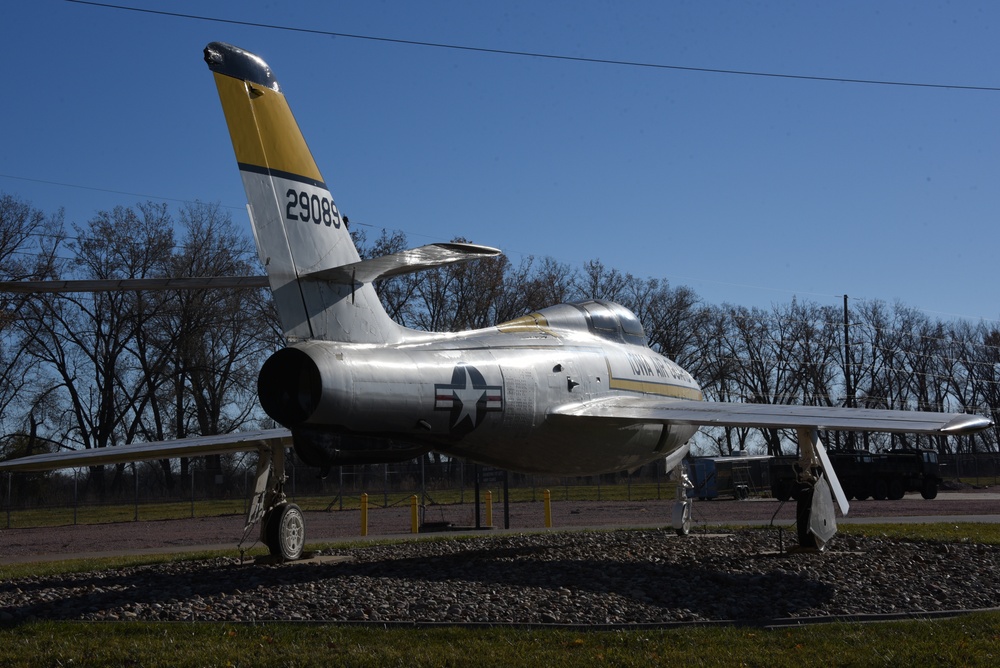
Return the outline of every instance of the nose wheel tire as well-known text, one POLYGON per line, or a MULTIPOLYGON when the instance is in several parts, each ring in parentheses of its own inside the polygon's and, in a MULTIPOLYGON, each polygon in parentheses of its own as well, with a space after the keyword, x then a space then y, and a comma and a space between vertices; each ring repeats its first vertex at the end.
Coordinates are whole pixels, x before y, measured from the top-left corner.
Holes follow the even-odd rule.
POLYGON ((304 517, 302 512, 296 504, 290 503, 284 503, 277 506, 270 511, 265 519, 264 540, 272 556, 276 556, 286 561, 293 561, 298 559, 302 556, 305 539, 304 517))

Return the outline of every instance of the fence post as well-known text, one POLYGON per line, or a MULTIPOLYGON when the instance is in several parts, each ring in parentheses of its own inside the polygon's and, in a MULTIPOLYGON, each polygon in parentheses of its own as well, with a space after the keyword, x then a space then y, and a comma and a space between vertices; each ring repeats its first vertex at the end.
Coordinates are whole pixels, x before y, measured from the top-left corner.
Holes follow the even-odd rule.
POLYGON ((416 494, 412 494, 411 497, 411 533, 415 534, 419 532, 418 507, 418 498, 416 494))
POLYGON ((474 464, 474 495, 475 517, 475 527, 477 530, 482 528, 481 521, 480 494, 481 485, 480 484, 480 467, 478 464, 474 464))
POLYGON ((492 508, 492 493, 489 489, 485 493, 485 527, 493 527, 492 508))
POLYGON ((504 495, 504 529, 510 529, 510 511, 509 488, 509 472, 505 470, 504 475, 503 489, 504 495))
POLYGON ((361 498, 361 536, 368 536, 368 497, 367 493, 362 493, 361 498))
POLYGON ((551 511, 551 490, 545 489, 543 493, 544 506, 545 524, 545 528, 551 528, 552 524, 551 511))

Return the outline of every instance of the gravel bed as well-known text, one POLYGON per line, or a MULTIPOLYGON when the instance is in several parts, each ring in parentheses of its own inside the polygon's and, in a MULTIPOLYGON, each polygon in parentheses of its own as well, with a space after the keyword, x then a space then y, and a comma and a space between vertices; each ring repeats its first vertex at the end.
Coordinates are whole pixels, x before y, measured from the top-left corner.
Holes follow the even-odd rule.
POLYGON ((494 535, 461 540, 421 541, 330 550, 324 554, 349 556, 349 561, 250 566, 228 558, 113 569, 107 571, 23 578, 0 583, 0 622, 42 619, 231 621, 302 620, 389 622, 615 625, 733 620, 752 624, 790 618, 918 613, 1000 607, 1000 547, 971 544, 939 544, 837 536, 823 553, 782 554, 777 530, 746 530, 723 536, 699 535, 679 539, 668 529, 494 535))

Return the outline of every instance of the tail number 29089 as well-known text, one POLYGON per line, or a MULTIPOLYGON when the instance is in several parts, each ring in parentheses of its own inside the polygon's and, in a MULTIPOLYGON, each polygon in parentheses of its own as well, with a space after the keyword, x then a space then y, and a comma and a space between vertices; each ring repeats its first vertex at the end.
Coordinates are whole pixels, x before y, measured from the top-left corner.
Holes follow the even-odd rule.
POLYGON ((291 221, 311 222, 340 228, 341 224, 338 212, 333 202, 329 197, 325 197, 315 193, 311 194, 305 191, 298 191, 294 189, 288 189, 286 193, 286 218, 291 221))

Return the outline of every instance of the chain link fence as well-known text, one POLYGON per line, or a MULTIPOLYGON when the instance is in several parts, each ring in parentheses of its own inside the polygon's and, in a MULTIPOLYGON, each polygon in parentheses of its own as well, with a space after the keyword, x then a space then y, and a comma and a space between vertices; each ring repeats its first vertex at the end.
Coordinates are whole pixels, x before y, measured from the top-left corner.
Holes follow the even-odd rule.
MULTIPOLYGON (((300 464, 292 456, 286 466, 285 494, 304 509, 334 511, 357 510, 362 494, 367 494, 369 507, 388 508, 410 504, 414 494, 425 513, 432 508, 474 503, 477 492, 491 491, 494 502, 541 502, 544 490, 550 490, 552 500, 632 501, 673 499, 675 491, 662 461, 647 465, 634 472, 582 477, 561 477, 519 474, 453 460, 434 461, 424 458, 402 463, 347 466, 332 469, 324 479, 317 475, 317 469, 300 464)), ((255 483, 256 463, 250 457, 213 471, 204 460, 192 460, 183 474, 172 470, 168 480, 159 462, 145 462, 104 468, 102 473, 83 468, 41 473, 7 473, 0 477, 0 488, 3 513, 0 519, 7 528, 118 521, 180 518, 245 513, 249 506, 255 483)))

